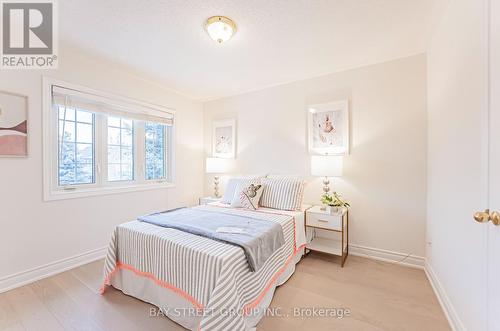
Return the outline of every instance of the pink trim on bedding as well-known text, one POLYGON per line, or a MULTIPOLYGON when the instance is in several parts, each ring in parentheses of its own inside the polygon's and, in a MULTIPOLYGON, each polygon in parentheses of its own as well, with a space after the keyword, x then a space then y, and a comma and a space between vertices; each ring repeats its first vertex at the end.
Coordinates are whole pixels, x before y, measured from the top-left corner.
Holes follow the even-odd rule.
POLYGON ((295 251, 287 260, 280 270, 273 276, 265 288, 254 301, 249 304, 246 305, 243 310, 244 314, 248 315, 249 314, 251 309, 255 308, 262 300, 270 289, 275 283, 288 266, 293 259, 301 250, 303 248, 307 245, 303 244, 297 249, 295 251))
MULTIPOLYGON (((289 214, 279 212, 258 210, 250 210, 253 212, 257 212, 269 214, 275 214, 292 217, 293 224, 294 228, 294 250, 293 254, 289 257, 285 263, 271 279, 267 285, 264 289, 254 301, 244 307, 243 312, 248 315, 251 309, 256 307, 262 300, 270 289, 275 283, 281 275, 286 269, 290 263, 295 257, 306 245, 305 243, 297 248, 297 235, 295 217, 289 214)), ((224 208, 232 208, 219 205, 213 204, 209 206, 224 208)))
MULTIPOLYGON (((246 305, 243 310, 244 314, 248 315, 251 309, 255 308, 263 299, 267 293, 269 291, 286 269, 290 263, 295 257, 306 245, 305 243, 297 248, 297 238, 295 217, 291 215, 283 213, 271 211, 253 210, 250 211, 271 214, 277 214, 292 217, 294 233, 294 251, 293 253, 271 279, 263 290, 254 301, 246 305)), ((105 293, 106 286, 110 286, 110 279, 115 273, 121 269, 126 269, 132 271, 139 276, 148 278, 153 281, 158 285, 164 288, 168 289, 190 301, 195 307, 202 309, 205 307, 189 294, 174 286, 164 281, 158 279, 152 274, 140 271, 129 265, 117 261, 115 269, 106 277, 100 291, 101 295, 105 293)), ((218 205, 210 205, 212 206, 222 208, 231 208, 218 205)), ((201 330, 201 326, 199 326, 197 330, 201 330)))
POLYGON ((117 271, 121 269, 125 269, 134 272, 138 276, 147 278, 153 281, 161 287, 168 289, 181 296, 190 302, 199 309, 203 309, 204 305, 200 303, 194 298, 189 294, 169 283, 158 279, 154 275, 136 269, 129 265, 125 264, 121 262, 117 262, 116 268, 107 276, 102 287, 100 291, 101 294, 104 294, 106 287, 110 285, 110 279, 117 271))

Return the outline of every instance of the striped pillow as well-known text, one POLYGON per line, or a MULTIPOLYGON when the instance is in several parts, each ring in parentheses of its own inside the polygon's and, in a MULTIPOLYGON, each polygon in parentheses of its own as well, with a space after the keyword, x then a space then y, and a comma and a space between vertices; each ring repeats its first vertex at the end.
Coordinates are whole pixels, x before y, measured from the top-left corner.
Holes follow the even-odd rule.
POLYGON ((304 183, 302 179, 298 178, 282 177, 284 178, 264 178, 260 181, 264 187, 264 190, 261 198, 260 205, 263 207, 285 210, 300 210, 301 208, 304 188, 304 183))

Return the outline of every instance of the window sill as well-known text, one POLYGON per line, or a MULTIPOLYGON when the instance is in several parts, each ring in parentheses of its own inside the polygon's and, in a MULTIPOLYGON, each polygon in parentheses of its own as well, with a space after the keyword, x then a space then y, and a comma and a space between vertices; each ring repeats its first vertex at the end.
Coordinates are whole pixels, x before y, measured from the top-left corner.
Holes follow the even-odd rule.
POLYGON ((105 195, 118 194, 151 190, 164 189, 168 189, 176 187, 174 183, 166 182, 161 183, 133 184, 126 186, 121 186, 117 187, 115 186, 94 188, 78 188, 74 190, 69 191, 59 190, 49 190, 44 192, 44 201, 49 201, 70 199, 81 198, 105 195))

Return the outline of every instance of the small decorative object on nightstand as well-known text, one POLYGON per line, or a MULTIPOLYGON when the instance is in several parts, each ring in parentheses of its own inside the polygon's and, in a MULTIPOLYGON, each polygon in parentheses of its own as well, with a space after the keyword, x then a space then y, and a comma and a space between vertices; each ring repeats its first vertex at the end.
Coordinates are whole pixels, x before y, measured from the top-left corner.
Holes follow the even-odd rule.
POLYGON ((208 197, 204 197, 199 199, 199 205, 205 205, 209 203, 216 202, 220 201, 222 199, 220 198, 208 197))
POLYGON ((320 206, 314 206, 306 211, 306 220, 305 224, 308 242, 306 246, 306 251, 316 251, 336 255, 341 257, 341 266, 343 267, 348 254, 348 208, 341 208, 338 212, 333 214, 322 210, 320 206), (333 233, 337 233, 338 238, 330 238, 316 236, 316 229, 321 231, 325 230, 333 233))
POLYGON ((343 209, 344 208, 349 208, 350 204, 342 198, 340 194, 334 191, 332 195, 328 194, 323 195, 321 200, 325 207, 321 209, 327 211, 325 212, 334 213, 338 213, 338 211, 343 209))

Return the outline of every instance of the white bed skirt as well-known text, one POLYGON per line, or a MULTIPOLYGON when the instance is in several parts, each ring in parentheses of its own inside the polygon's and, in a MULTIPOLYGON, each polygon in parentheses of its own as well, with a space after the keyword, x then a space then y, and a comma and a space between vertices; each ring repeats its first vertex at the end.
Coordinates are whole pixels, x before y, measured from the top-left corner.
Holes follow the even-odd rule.
MULTIPOLYGON (((175 322, 190 330, 198 330, 202 318, 202 314, 196 310, 190 302, 173 291, 160 287, 152 280, 146 277, 139 277, 132 271, 125 269, 121 269, 113 275, 112 286, 126 294, 129 295, 160 308, 161 312, 175 322)), ((244 317, 247 330, 253 330, 264 315, 272 300, 276 287, 282 285, 291 277, 295 270, 295 266, 300 260, 304 252, 304 248, 294 256, 294 263, 290 263, 274 284, 268 290, 263 299, 253 311, 254 313, 244 317)), ((158 314, 158 309, 151 310, 151 319, 158 314)))

